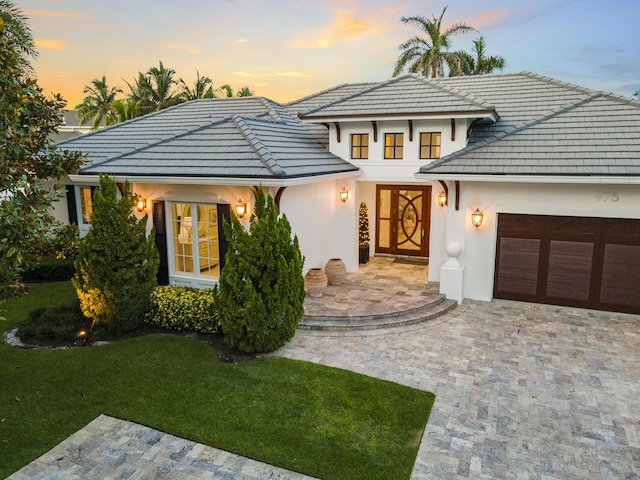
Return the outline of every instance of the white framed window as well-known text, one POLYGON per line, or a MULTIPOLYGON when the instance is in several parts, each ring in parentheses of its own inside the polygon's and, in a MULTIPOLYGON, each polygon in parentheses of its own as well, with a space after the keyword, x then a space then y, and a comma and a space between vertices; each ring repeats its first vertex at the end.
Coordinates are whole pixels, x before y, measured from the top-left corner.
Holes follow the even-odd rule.
POLYGON ((91 221, 91 215, 93 211, 93 201, 92 197, 93 191, 92 187, 86 186, 79 186, 78 189, 79 206, 78 204, 79 211, 78 213, 79 223, 86 225, 90 225, 91 221))
POLYGON ((175 274, 208 278, 220 276, 219 219, 217 204, 208 204, 173 202, 170 205, 170 229, 171 239, 169 243, 171 247, 172 269, 175 274))

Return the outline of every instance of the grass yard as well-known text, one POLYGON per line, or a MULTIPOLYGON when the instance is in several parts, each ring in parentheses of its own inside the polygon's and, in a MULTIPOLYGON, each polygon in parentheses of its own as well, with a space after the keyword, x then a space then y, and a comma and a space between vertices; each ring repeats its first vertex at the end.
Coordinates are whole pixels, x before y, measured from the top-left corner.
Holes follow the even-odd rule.
MULTIPOLYGON (((0 347, 0 478, 6 477, 49 449, 102 413, 136 422, 189 439, 313 476, 326 479, 396 479, 409 478, 423 431, 434 399, 433 394, 346 371, 288 359, 270 357, 230 364, 220 362, 210 344, 190 338, 167 335, 154 335, 118 341, 107 345, 63 350, 31 350, 12 348, 2 340, 0 347)), ((69 282, 35 285, 28 298, 8 301, 2 314, 9 320, 0 324, 3 332, 37 306, 64 303, 75 295, 69 282)))

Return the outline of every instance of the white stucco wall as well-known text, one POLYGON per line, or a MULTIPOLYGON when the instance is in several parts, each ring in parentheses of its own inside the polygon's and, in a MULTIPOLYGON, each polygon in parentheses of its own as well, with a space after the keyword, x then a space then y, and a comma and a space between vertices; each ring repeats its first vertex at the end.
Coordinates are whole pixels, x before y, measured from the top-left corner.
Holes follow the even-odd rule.
POLYGON ((463 248, 459 260, 464 268, 463 297, 486 301, 491 300, 493 292, 493 281, 497 232, 497 217, 499 213, 535 214, 546 215, 619 218, 640 218, 640 188, 636 185, 593 184, 589 185, 565 184, 546 184, 461 182, 460 210, 456 212, 451 200, 448 207, 446 243, 459 242, 463 248), (485 214, 482 226, 476 229, 471 223, 471 214, 477 207, 485 214))

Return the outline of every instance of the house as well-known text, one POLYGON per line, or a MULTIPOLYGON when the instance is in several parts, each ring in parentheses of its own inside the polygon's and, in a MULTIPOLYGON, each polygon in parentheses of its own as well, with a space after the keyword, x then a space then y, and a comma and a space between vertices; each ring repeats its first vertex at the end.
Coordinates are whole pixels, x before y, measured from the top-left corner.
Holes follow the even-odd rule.
POLYGON ((77 221, 82 230, 88 228, 92 186, 97 185, 98 173, 108 173, 119 181, 130 180, 134 191, 147 201, 143 211, 151 213, 163 259, 161 279, 179 285, 209 286, 216 282, 226 249, 219 219, 246 208, 245 224, 251 211, 254 188, 261 186, 272 193, 291 223, 306 259, 305 268, 323 266, 330 257, 342 257, 350 272, 357 270, 358 205, 366 202, 371 216, 371 254, 407 255, 429 259, 429 281, 440 282, 440 290, 454 300, 503 298, 638 313, 640 312, 640 102, 575 86, 530 73, 431 79, 411 74, 378 83, 341 85, 283 106, 262 98, 197 100, 57 144, 60 148, 86 151, 89 160, 78 175, 70 176, 67 221, 77 221))

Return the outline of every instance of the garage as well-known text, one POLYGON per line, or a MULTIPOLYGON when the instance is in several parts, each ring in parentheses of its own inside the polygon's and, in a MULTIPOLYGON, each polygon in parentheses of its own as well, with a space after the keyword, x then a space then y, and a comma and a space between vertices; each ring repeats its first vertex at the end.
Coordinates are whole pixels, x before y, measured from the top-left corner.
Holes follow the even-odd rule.
POLYGON ((495 298, 640 314, 640 219, 630 219, 509 214, 498 214, 494 294, 495 298))

